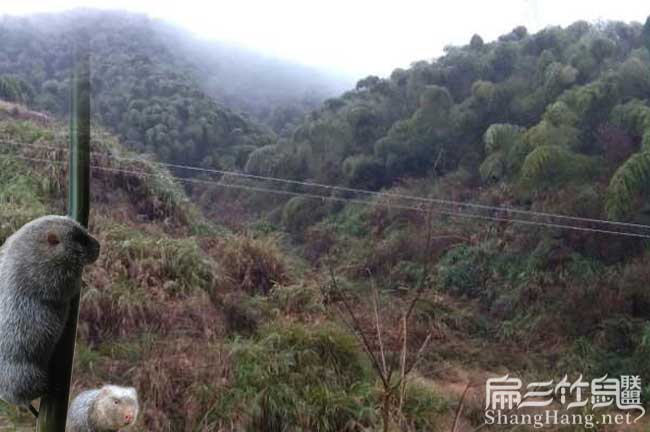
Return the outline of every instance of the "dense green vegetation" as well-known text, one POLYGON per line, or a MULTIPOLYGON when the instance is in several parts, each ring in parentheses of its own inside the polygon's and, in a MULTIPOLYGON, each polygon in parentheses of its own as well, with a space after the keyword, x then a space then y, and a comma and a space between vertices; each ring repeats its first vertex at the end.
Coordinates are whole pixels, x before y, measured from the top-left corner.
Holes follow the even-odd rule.
MULTIPOLYGON (((509 216, 494 209, 501 207, 650 224, 650 18, 643 24, 577 22, 565 28, 551 27, 531 35, 522 26, 490 43, 475 35, 466 46, 447 48, 443 56, 431 62, 420 61, 385 78, 371 76, 302 118, 305 105, 274 126, 278 135, 218 105, 211 96, 248 109, 246 91, 227 96, 215 81, 201 74, 212 66, 202 45, 181 61, 142 16, 102 20, 90 13, 79 25, 96 25, 95 119, 118 134, 128 148, 154 153, 164 160, 390 193, 380 196, 258 180, 225 178, 212 180, 285 192, 317 194, 324 198, 257 193, 196 184, 182 189, 153 161, 128 162, 127 168, 146 171, 156 180, 96 172, 94 229, 106 247, 98 265, 89 276, 81 314, 77 388, 108 379, 136 383, 147 403, 142 424, 149 430, 254 430, 275 431, 448 430, 464 386, 491 374, 511 372, 527 378, 640 374, 646 382, 650 305, 650 246, 647 240, 609 234, 469 218, 437 213, 441 205, 408 210, 395 194, 492 205, 492 211, 442 205, 442 210, 485 216, 509 216), (419 352, 417 367, 403 388, 390 379, 383 383, 369 350, 392 368, 419 352), (357 326, 343 327, 341 299, 351 298, 357 326), (352 336, 382 334, 369 348, 352 336), (399 397, 381 390, 384 385, 401 389, 399 397), (403 307, 419 294, 406 320, 403 307), (433 341, 420 353, 417 348, 428 336, 433 341)), ((0 89, 4 99, 26 102, 34 107, 62 114, 67 92, 65 56, 43 47, 62 47, 66 37, 51 23, 35 38, 35 22, 7 19, 0 26, 7 43, 0 47, 0 89)), ((24 160, 0 160, 1 237, 38 213, 61 210, 65 171, 43 171, 24 160)), ((63 143, 58 127, 21 119, 21 114, 10 109, 0 116, 1 137, 28 143, 63 143)), ((482 423, 481 385, 466 404, 462 420, 475 427, 482 423)), ((101 135, 96 151, 125 155, 117 139, 101 135)), ((3 417, 15 418, 15 412, 0 407, 3 417)), ((259 111, 254 114, 273 124, 272 116, 259 111)), ((14 150, 33 157, 34 148, 14 150)), ((108 158, 95 160, 99 164, 118 164, 108 158)), ((597 227, 583 220, 579 227, 597 227)))
POLYGON ((595 25, 578 22, 566 28, 551 27, 531 36, 522 26, 492 43, 484 43, 478 35, 465 47, 447 47, 445 55, 432 62, 418 62, 407 70, 396 69, 389 78, 368 77, 358 82, 356 89, 328 101, 296 130, 292 138, 272 147, 259 149, 249 158, 248 171, 260 172, 257 151, 293 177, 329 182, 339 180, 351 186, 377 189, 388 186, 405 177, 440 176, 463 169, 480 178, 483 188, 495 183, 507 185, 513 190, 513 198, 523 204, 552 187, 605 185, 604 203, 593 216, 634 219, 641 216, 649 169, 647 151, 650 134, 647 99, 650 95, 650 48, 647 42, 650 26, 615 22, 595 25))

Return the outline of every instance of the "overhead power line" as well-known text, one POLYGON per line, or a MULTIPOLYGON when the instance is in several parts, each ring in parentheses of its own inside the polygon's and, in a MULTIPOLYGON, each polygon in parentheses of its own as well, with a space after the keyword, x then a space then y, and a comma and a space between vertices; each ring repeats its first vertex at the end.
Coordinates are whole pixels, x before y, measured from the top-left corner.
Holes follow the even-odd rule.
MULTIPOLYGON (((643 229, 650 230, 649 225, 576 216, 498 206, 492 206, 483 204, 424 197, 388 192, 371 191, 362 189, 280 178, 276 177, 256 175, 234 171, 212 169, 194 166, 161 162, 147 159, 120 156, 99 152, 92 152, 92 154, 116 160, 141 163, 146 162, 169 168, 181 169, 215 175, 214 174, 244 178, 255 180, 266 181, 345 192, 363 194, 378 197, 385 197, 445 205, 516 214, 573 221, 643 229)), ((0 141, 2 143, 19 146, 24 146, 36 148, 43 148, 60 151, 66 151, 65 148, 38 144, 27 144, 9 141, 0 141)))
MULTIPOLYGON (((308 198, 340 202, 347 202, 369 206, 382 207, 392 209, 407 210, 421 212, 430 212, 449 216, 518 224, 579 231, 646 239, 650 239, 650 235, 623 231, 615 231, 597 228, 518 219, 457 212, 437 209, 432 207, 415 207, 396 204, 388 204, 377 201, 369 201, 357 199, 314 194, 256 187, 252 186, 217 182, 203 179, 176 177, 172 175, 173 179, 187 183, 208 185, 218 187, 245 190, 257 192, 277 194, 291 196, 300 196, 308 198)), ((146 177, 155 177, 159 174, 135 170, 95 165, 90 167, 101 171, 146 177)), ((0 154, 0 157, 57 165, 64 165, 63 162, 45 159, 28 157, 16 155, 0 154)))

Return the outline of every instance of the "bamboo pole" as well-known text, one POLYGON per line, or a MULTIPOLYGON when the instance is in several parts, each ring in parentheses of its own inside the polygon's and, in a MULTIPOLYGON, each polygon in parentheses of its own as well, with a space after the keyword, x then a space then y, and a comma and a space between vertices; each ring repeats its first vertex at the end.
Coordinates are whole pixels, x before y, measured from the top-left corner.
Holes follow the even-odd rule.
MULTIPOLYGON (((89 210, 90 102, 90 79, 89 48, 88 37, 77 37, 73 50, 73 61, 72 102, 69 162, 68 215, 84 226, 88 226, 89 210)), ((71 301, 68 321, 62 337, 55 350, 50 367, 50 390, 41 400, 37 428, 37 432, 64 432, 67 416, 79 307, 79 294, 71 301)), ((77 284, 81 285, 81 280, 77 280, 77 284)))

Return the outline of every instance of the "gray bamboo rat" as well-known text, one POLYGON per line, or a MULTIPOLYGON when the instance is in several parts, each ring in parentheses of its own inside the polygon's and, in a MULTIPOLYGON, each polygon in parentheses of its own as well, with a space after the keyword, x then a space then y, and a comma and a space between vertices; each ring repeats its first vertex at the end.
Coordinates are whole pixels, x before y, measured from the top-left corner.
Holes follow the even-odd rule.
POLYGON ((70 301, 78 292, 77 280, 81 277, 84 266, 96 262, 101 248, 97 240, 90 236, 85 228, 70 218, 62 216, 45 216, 28 223, 8 238, 0 250, 0 398, 9 403, 31 408, 31 401, 40 397, 50 389, 49 368, 51 358, 56 345, 60 339, 68 318, 70 301))

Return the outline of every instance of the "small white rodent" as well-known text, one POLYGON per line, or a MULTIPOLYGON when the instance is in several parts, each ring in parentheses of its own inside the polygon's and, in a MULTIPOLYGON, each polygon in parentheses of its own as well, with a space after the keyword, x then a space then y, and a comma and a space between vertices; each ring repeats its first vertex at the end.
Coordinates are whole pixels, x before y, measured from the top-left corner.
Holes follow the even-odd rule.
POLYGON ((139 410, 136 388, 111 385, 105 385, 101 388, 84 391, 77 396, 70 405, 66 427, 66 432, 116 432, 135 423, 139 410))

